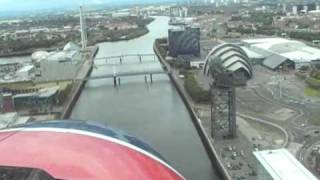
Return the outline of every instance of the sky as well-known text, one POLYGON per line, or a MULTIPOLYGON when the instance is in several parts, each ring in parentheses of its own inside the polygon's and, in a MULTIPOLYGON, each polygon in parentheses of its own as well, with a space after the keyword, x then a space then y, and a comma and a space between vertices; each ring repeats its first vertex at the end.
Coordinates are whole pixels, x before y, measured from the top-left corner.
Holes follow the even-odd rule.
POLYGON ((3 11, 18 11, 35 10, 50 9, 63 8, 76 7, 82 5, 86 6, 87 5, 118 5, 129 3, 135 3, 135 2, 139 3, 144 2, 148 3, 165 1, 167 0, 0 0, 0 12, 3 11))
MULTIPOLYGON (((26 10, 30 10, 49 9, 54 8, 71 7, 75 7, 81 5, 95 5, 111 3, 116 0, 0 0, 0 11, 10 11, 15 10, 13 11, 26 10)), ((125 0, 121 0, 119 1, 123 1, 125 0)))

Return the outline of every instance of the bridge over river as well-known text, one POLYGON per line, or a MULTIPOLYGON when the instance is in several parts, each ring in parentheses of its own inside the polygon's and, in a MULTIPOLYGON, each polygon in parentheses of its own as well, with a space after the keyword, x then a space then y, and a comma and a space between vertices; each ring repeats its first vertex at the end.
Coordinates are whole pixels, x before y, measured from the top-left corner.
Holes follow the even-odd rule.
POLYGON ((160 74, 166 74, 167 73, 157 66, 147 66, 150 65, 154 65, 158 61, 155 54, 124 54, 126 55, 114 56, 100 57, 95 59, 93 65, 95 69, 99 69, 101 66, 105 66, 104 69, 106 69, 103 74, 95 75, 79 80, 87 80, 98 79, 113 78, 113 85, 116 86, 121 84, 121 77, 138 76, 143 75, 146 83, 153 83, 153 76, 160 74), (132 67, 137 66, 134 70, 126 67, 132 67))
MULTIPOLYGON (((74 108, 72 113, 71 118, 91 121, 121 129, 142 139, 153 147, 174 167, 184 175, 187 179, 194 180, 211 180, 220 179, 217 174, 210 161, 204 147, 181 98, 166 74, 158 74, 153 77, 153 83, 145 83, 144 75, 130 76, 121 79, 121 86, 114 87, 113 82, 110 78, 94 79, 89 80, 74 108)), ((155 38, 167 36, 168 24, 169 17, 157 17, 148 27, 150 32, 146 35, 133 40, 98 44, 100 49, 95 62, 95 67, 92 72, 91 77, 96 77, 103 75, 107 72, 113 72, 114 66, 120 72, 133 72, 149 70, 156 71, 162 71, 161 63, 157 60, 152 60, 152 56, 147 60, 139 62, 139 57, 136 61, 131 60, 120 62, 117 58, 105 60, 102 58, 112 56, 120 56, 123 54, 153 54, 152 46, 155 38)))

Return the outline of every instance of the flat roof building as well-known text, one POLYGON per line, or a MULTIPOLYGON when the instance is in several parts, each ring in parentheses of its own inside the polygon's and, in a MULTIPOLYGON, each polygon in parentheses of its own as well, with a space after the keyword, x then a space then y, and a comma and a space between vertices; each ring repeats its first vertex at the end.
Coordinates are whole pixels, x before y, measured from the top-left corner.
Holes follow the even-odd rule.
POLYGON ((253 152, 254 155, 257 161, 257 166, 258 173, 257 180, 317 180, 317 178, 300 163, 292 154, 285 149, 279 149, 275 150, 269 150, 257 151, 253 152))
POLYGON ((266 58, 272 55, 277 55, 277 57, 283 57, 277 59, 287 59, 294 62, 294 68, 298 68, 304 65, 309 65, 313 61, 319 60, 320 58, 320 49, 309 46, 300 41, 292 40, 281 38, 259 38, 257 39, 246 39, 242 40, 242 42, 245 46, 251 50, 256 52, 256 53, 260 54, 266 58))

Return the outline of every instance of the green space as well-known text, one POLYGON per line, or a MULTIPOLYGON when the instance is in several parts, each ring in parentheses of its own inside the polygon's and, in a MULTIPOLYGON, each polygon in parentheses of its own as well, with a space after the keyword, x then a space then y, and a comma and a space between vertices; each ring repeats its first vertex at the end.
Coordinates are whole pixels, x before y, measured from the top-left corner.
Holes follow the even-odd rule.
POLYGON ((209 92, 210 91, 205 90, 200 86, 195 78, 194 74, 189 72, 187 73, 185 73, 185 77, 184 86, 187 92, 193 100, 194 101, 198 103, 208 103, 210 99, 209 92))
MULTIPOLYGON (((184 87, 189 96, 191 97, 194 102, 199 103, 208 103, 210 102, 210 98, 209 91, 202 88, 199 84, 195 77, 194 71, 193 73, 191 69, 191 68, 186 66, 185 63, 183 63, 179 61, 168 61, 171 67, 175 68, 180 70, 180 74, 184 75, 184 87)), ((168 50, 166 45, 167 43, 167 39, 165 38, 161 38, 163 39, 156 39, 155 44, 155 45, 159 51, 161 56, 165 58, 168 50)))
POLYGON ((88 34, 89 43, 87 44, 92 45, 93 45, 99 42, 111 42, 123 40, 130 40, 144 35, 148 33, 149 31, 147 27, 137 27, 139 28, 120 30, 102 30, 99 32, 88 34))
POLYGON ((315 97, 316 97, 320 98, 320 90, 309 87, 306 87, 304 90, 304 94, 308 96, 315 97))

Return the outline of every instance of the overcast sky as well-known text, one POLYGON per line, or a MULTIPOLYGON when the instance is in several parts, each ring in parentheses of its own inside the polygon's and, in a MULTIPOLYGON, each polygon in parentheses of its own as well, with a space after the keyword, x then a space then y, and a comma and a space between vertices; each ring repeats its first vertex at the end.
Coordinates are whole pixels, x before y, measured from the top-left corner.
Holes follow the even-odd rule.
MULTIPOLYGON (((132 3, 136 2, 136 0, 0 0, 0 11, 10 11, 28 10, 49 9, 53 8, 70 7, 75 7, 81 5, 92 5, 107 4, 111 5, 116 3, 117 4, 124 4, 129 2, 132 3)), ((140 2, 145 2, 149 3, 154 2, 158 2, 162 0, 137 0, 140 2)))

